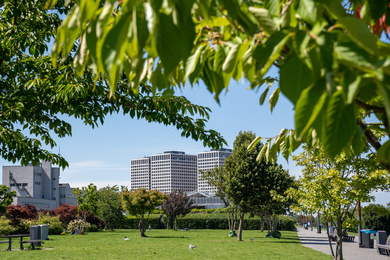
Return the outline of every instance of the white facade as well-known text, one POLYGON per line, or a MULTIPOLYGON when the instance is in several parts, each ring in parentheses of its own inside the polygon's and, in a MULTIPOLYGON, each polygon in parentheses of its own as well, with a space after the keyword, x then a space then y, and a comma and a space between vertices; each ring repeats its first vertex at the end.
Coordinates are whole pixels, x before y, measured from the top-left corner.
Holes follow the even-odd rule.
POLYGON ((130 185, 130 189, 137 190, 135 189, 144 188, 149 191, 151 187, 151 182, 150 161, 150 157, 143 157, 145 158, 131 160, 131 167, 130 165, 131 172, 130 185))
POLYGON ((16 191, 16 196, 14 199, 13 204, 21 204, 19 205, 29 204, 33 205, 38 209, 46 209, 50 210, 61 205, 60 195, 60 186, 59 182, 60 174, 60 169, 56 167, 52 167, 52 163, 43 161, 42 164, 35 166, 31 165, 25 166, 3 166, 2 184, 10 187, 10 191, 16 191))
POLYGON ((202 152, 198 153, 197 157, 198 165, 198 191, 202 193, 210 194, 214 194, 215 192, 215 188, 209 184, 206 180, 203 180, 202 175, 203 175, 202 171, 205 172, 210 170, 216 167, 220 167, 223 166, 225 159, 232 154, 232 150, 230 149, 223 149, 217 150, 213 149, 211 150, 206 152, 202 152))
POLYGON ((158 154, 143 158, 131 160, 131 176, 130 189, 144 188, 153 190, 155 189, 165 193, 169 193, 175 190, 182 189, 186 191, 193 191, 197 189, 197 155, 188 155, 183 152, 175 151, 167 151, 162 154, 158 154), (150 175, 147 174, 148 170, 148 164, 149 166, 149 171, 150 175))

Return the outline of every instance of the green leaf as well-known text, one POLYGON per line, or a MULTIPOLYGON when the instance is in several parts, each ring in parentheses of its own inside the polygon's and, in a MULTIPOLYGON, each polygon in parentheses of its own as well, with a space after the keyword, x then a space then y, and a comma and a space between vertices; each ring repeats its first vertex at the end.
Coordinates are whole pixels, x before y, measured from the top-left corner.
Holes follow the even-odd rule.
POLYGON ((261 141, 262 137, 257 137, 249 144, 247 149, 250 150, 254 149, 260 141, 261 141))
POLYGON ((364 4, 365 5, 367 9, 366 10, 370 17, 371 18, 375 21, 379 20, 379 18, 381 18, 387 9, 388 3, 388 1, 386 0, 377 0, 373 1, 365 1, 364 4))
POLYGON ((269 104, 271 112, 271 114, 273 110, 276 105, 279 98, 280 88, 276 88, 272 94, 269 99, 269 104))
POLYGON ((377 153, 377 160, 383 162, 389 163, 390 161, 390 141, 388 140, 381 146, 377 153))
POLYGON ((271 87, 272 86, 268 86, 264 91, 261 96, 260 99, 260 105, 263 105, 266 97, 271 87))
POLYGON ((274 33, 276 29, 276 25, 273 19, 270 14, 270 13, 267 9, 254 7, 253 8, 252 6, 248 8, 248 11, 252 13, 255 16, 259 23, 262 28, 263 26, 264 31, 268 34, 270 35, 274 33))
POLYGON ((390 118, 390 87, 387 85, 380 83, 382 82, 377 82, 377 85, 379 89, 383 99, 383 102, 385 109, 387 117, 388 118, 390 118))
POLYGON ((301 17, 307 22, 311 24, 313 24, 316 22, 317 18, 317 9, 316 2, 313 0, 299 0, 298 3, 297 9, 296 10, 297 14, 301 17))
POLYGON ((256 65, 259 70, 260 68, 260 73, 259 78, 263 78, 264 76, 272 65, 279 57, 280 53, 291 36, 291 34, 287 34, 283 32, 279 31, 270 36, 270 38, 266 41, 265 46, 259 45, 254 52, 254 57, 258 60, 256 65))
POLYGON ((112 92, 116 89, 117 81, 120 72, 122 68, 118 66, 124 55, 125 50, 127 46, 125 43, 127 42, 126 40, 128 28, 131 21, 131 10, 127 10, 127 12, 122 14, 115 23, 111 29, 107 34, 103 42, 101 52, 101 56, 105 72, 108 74, 108 80, 112 92))
POLYGON ((363 131, 359 125, 356 129, 355 133, 352 140, 352 147, 355 154, 356 155, 360 155, 364 147, 363 136, 364 135, 363 131))
POLYGON ((280 16, 280 4, 279 0, 265 0, 264 3, 265 7, 268 9, 270 14, 274 16, 280 16))
POLYGON ((173 22, 172 16, 167 15, 163 13, 159 13, 159 22, 156 27, 156 48, 161 59, 166 75, 170 74, 184 57, 184 47, 182 43, 181 34, 178 28, 173 22))
POLYGON ((343 89, 348 92, 346 94, 347 98, 346 103, 348 104, 352 104, 357 96, 361 81, 361 77, 356 73, 354 72, 346 71, 345 74, 344 81, 344 85, 343 89))
POLYGON ((349 17, 344 17, 339 19, 337 23, 341 27, 346 30, 347 36, 348 34, 351 38, 353 40, 367 51, 371 53, 376 53, 377 51, 377 39, 375 35, 371 32, 366 23, 357 18, 348 16, 349 17))
POLYGON ((296 104, 295 109, 295 126, 297 135, 299 140, 301 140, 317 118, 319 114, 323 108, 325 102, 328 94, 327 93, 324 84, 316 84, 312 86, 303 90, 296 104))
POLYGON ((184 80, 187 80, 190 75, 194 72, 198 64, 200 55, 206 46, 206 44, 202 44, 198 46, 195 51, 192 55, 188 57, 185 63, 185 71, 184 80))
POLYGON ((337 154, 338 155, 351 139, 353 134, 354 134, 356 123, 353 105, 346 105, 343 96, 343 90, 340 89, 333 93, 330 99, 326 109, 325 124, 323 125, 322 136, 322 141, 324 149, 330 158, 334 158, 337 154))
POLYGON ((133 8, 133 14, 132 12, 133 22, 133 27, 132 25, 133 31, 133 40, 134 50, 136 51, 135 55, 130 57, 133 58, 141 54, 141 56, 144 48, 145 48, 145 44, 147 39, 149 35, 149 31, 147 25, 145 14, 144 6, 142 2, 136 2, 133 8))
POLYGON ((314 79, 311 71, 304 62, 299 59, 295 53, 292 53, 287 59, 285 63, 280 70, 280 88, 283 94, 295 105, 302 91, 309 86, 314 83, 314 79))
POLYGON ((232 77, 234 70, 236 66, 239 51, 240 47, 240 44, 231 44, 228 54, 224 62, 222 67, 224 82, 225 82, 225 86, 228 86, 231 76, 232 77))

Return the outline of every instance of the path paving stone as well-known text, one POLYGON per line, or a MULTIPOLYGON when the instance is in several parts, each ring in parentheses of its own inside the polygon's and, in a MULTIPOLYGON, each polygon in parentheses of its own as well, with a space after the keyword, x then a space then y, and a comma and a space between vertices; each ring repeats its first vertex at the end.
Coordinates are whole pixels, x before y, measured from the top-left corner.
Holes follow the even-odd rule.
MULTIPOLYGON (((380 255, 377 251, 376 245, 376 241, 374 241, 374 248, 359 248, 358 237, 355 237, 355 242, 343 242, 343 258, 346 260, 390 260, 390 257, 384 255, 380 255)), ((298 229, 298 236, 300 240, 302 245, 327 254, 331 255, 331 252, 327 236, 326 231, 322 230, 322 234, 318 234, 316 228, 306 230, 300 227, 298 229)), ((333 250, 336 251, 336 242, 332 242, 333 250)))

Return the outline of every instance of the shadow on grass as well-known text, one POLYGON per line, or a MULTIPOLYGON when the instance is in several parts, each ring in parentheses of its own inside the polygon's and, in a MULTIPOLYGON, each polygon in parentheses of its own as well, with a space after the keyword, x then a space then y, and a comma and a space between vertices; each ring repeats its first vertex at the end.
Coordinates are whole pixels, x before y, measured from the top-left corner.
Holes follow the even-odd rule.
POLYGON ((181 239, 185 238, 187 239, 190 237, 179 236, 181 237, 175 236, 149 236, 146 238, 177 238, 181 239))

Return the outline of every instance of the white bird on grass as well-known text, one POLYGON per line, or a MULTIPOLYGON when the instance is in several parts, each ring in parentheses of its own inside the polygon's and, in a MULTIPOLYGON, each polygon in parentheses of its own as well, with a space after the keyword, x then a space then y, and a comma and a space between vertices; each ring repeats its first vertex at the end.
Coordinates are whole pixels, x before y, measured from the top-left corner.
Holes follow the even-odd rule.
POLYGON ((189 247, 189 249, 195 249, 197 247, 194 245, 190 244, 189 247))
POLYGON ((129 241, 129 237, 128 239, 125 235, 124 239, 125 241, 129 241))

